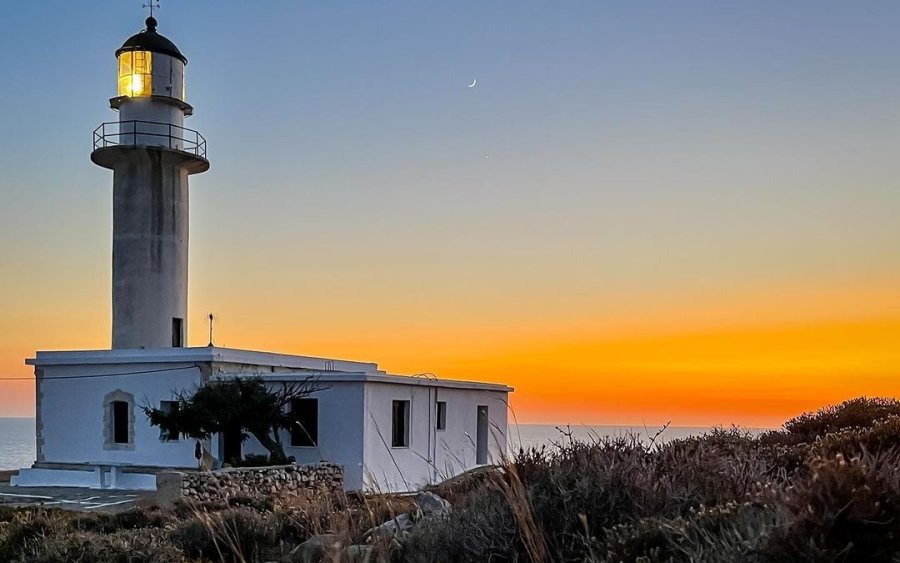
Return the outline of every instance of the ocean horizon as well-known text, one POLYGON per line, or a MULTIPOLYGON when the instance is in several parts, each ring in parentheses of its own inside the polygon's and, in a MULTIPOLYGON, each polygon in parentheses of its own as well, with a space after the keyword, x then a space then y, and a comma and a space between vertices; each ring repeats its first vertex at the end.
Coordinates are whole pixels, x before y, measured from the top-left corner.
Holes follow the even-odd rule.
MULTIPOLYGON (((655 426, 548 424, 509 424, 508 449, 513 452, 523 449, 546 447, 552 448, 570 439, 588 441, 611 437, 634 435, 647 442, 659 433, 656 442, 664 442, 703 434, 717 427, 678 427, 670 426, 662 430, 663 426, 655 426)), ((24 417, 0 417, 0 470, 18 469, 31 466, 35 458, 35 419, 24 417)), ((758 433, 769 429, 753 428, 745 428, 752 433, 758 433)))

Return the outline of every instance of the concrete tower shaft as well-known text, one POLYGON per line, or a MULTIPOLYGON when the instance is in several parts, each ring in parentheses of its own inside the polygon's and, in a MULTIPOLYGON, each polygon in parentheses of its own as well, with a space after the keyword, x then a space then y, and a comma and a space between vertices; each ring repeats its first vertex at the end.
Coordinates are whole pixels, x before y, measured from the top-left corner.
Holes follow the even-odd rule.
POLYGON ((110 101, 111 107, 119 111, 119 121, 102 124, 94 133, 93 162, 113 171, 112 348, 160 348, 185 346, 187 325, 189 175, 207 171, 206 144, 200 133, 183 127, 184 118, 192 113, 192 109, 184 100, 184 67, 186 60, 171 41, 156 33, 156 20, 149 17, 146 30, 129 39, 117 52, 119 63, 119 95, 110 101))

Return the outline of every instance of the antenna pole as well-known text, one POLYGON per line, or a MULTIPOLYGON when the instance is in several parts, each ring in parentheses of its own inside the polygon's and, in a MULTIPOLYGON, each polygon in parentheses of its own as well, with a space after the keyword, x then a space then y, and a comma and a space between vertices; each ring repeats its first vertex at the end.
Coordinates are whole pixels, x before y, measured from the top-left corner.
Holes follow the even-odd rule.
POLYGON ((214 346, 213 341, 213 328, 214 316, 211 312, 208 316, 209 320, 209 342, 208 346, 212 347, 214 346))

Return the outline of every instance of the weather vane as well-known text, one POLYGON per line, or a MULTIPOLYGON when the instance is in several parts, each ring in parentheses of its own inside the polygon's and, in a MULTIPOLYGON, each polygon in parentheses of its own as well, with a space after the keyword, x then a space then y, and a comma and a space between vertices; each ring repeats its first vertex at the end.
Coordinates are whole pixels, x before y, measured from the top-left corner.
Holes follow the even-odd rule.
POLYGON ((159 0, 149 0, 147 4, 143 4, 143 8, 149 8, 150 15, 151 19, 153 16, 154 8, 158 9, 160 7, 159 2, 159 0))

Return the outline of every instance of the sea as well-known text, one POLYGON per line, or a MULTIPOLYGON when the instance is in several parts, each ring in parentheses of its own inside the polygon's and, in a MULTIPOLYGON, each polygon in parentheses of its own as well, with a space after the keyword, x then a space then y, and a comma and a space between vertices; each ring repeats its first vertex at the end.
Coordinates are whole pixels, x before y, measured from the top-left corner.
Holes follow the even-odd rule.
MULTIPOLYGON (((510 425, 508 439, 509 451, 514 452, 520 449, 541 448, 555 448, 571 439, 585 441, 590 441, 610 437, 636 436, 646 443, 652 440, 659 443, 681 438, 700 435, 711 430, 711 427, 668 427, 664 429, 657 426, 606 426, 531 424, 510 425)), ((35 420, 31 418, 0 418, 0 470, 29 467, 35 459, 35 420)), ((765 429, 747 429, 752 433, 760 432, 765 429)))
POLYGON ((0 418, 0 470, 7 469, 17 469, 31 466, 35 459, 35 418, 0 418))

